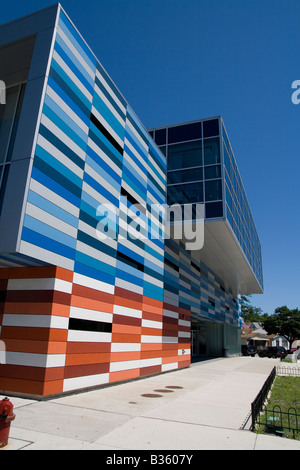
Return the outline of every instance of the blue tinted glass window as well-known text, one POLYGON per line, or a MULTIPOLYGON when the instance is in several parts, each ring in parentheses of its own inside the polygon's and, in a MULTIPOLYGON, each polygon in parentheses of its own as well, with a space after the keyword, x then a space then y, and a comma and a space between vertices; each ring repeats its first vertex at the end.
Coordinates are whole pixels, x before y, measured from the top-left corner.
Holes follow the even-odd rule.
POLYGON ((172 170, 184 168, 194 167, 198 167, 202 165, 202 145, 201 141, 200 141, 183 144, 180 144, 168 146, 168 163, 167 161, 168 170, 172 170))
POLYGON ((169 172, 168 171, 167 178, 168 184, 172 184, 189 182, 194 181, 201 181, 203 178, 203 171, 201 166, 200 168, 196 168, 189 170, 180 170, 169 172))
POLYGON ((159 129, 155 131, 155 141, 157 145, 165 145, 166 143, 166 129, 159 129))
POLYGON ((210 218, 221 217, 223 216, 223 207, 222 202, 215 202, 211 203, 206 203, 205 206, 205 214, 206 218, 210 218))
POLYGON ((221 176, 221 166, 219 165, 215 165, 217 166, 213 166, 205 167, 205 177, 206 181, 208 179, 220 178, 221 176))
POLYGON ((177 203, 180 204, 184 204, 198 202, 203 202, 203 184, 199 182, 200 183, 193 183, 183 184, 172 186, 168 186, 168 203, 169 205, 177 203))
POLYGON ((221 179, 219 180, 214 180, 206 182, 205 183, 205 200, 207 201, 218 200, 222 199, 222 181, 221 179))
POLYGON ((166 146, 162 146, 160 147, 159 147, 162 153, 166 156, 166 146))
POLYGON ((214 138, 210 139, 204 140, 204 164, 207 165, 211 165, 215 164, 220 163, 220 155, 219 138, 214 138))
POLYGON ((219 121, 218 119, 214 119, 212 120, 208 120, 203 122, 203 137, 209 137, 218 136, 219 134, 219 121))
POLYGON ((201 121, 196 123, 187 124, 183 125, 174 127, 170 127, 168 130, 168 143, 173 143, 200 139, 202 136, 201 125, 201 121))

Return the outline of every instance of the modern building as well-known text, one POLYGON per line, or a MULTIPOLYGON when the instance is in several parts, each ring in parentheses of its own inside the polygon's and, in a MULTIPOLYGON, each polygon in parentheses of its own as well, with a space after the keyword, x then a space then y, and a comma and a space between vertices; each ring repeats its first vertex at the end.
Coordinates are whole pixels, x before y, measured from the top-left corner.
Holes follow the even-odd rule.
MULTIPOLYGON (((177 203, 184 204, 204 203, 204 244, 200 251, 194 250, 187 253, 180 243, 176 243, 172 240, 166 240, 165 245, 166 256, 173 259, 173 282, 177 277, 177 292, 180 305, 185 305, 191 310, 191 339, 192 354, 220 355, 222 351, 226 354, 240 353, 240 343, 239 338, 241 325, 239 296, 263 292, 263 285, 261 247, 249 205, 228 136, 221 116, 152 129, 148 131, 167 158, 167 200, 169 205, 177 203), (190 284, 187 279, 187 272, 194 277, 190 284), (175 266, 180 266, 179 273, 175 274, 175 266)), ((165 296, 169 295, 170 283, 168 283, 170 267, 166 265, 165 282, 165 296)))
POLYGON ((240 319, 239 294, 262 292, 261 262, 259 242, 232 151, 221 118, 147 131, 60 5, 60 3, 0 27, 0 80, 6 84, 5 104, 0 104, 0 343, 5 345, 5 361, 0 366, 0 392, 25 396, 45 397, 137 378, 189 366, 192 353, 213 356, 240 353, 240 319), (167 238, 161 210, 168 203, 198 202, 205 204, 204 247, 197 250, 187 250, 185 240, 167 238))

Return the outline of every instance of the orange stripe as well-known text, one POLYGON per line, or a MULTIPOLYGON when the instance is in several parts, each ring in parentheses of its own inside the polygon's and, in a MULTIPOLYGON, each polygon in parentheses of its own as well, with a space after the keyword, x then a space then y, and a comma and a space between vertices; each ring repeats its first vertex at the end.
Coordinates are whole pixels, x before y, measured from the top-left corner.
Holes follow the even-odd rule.
POLYGON ((52 303, 48 302, 5 302, 5 308, 4 313, 9 314, 30 314, 47 315, 51 315, 52 307, 52 303))
POLYGON ((77 365, 91 364, 102 363, 106 363, 110 361, 110 353, 92 353, 88 354, 68 354, 66 357, 66 366, 77 365))
POLYGON ((43 392, 43 396, 51 395, 55 394, 60 393, 63 391, 63 380, 59 380, 57 381, 52 381, 46 382, 44 383, 43 392))
POLYGON ((129 351, 125 351, 127 352, 117 352, 111 353, 111 362, 118 362, 132 360, 139 360, 140 358, 140 352, 135 351, 131 352, 129 351))
POLYGON ((88 309, 101 311, 109 313, 113 313, 113 303, 110 303, 93 300, 72 295, 71 304, 71 305, 75 307, 79 307, 88 309))
POLYGON ((58 304, 54 303, 52 305, 52 315, 67 317, 69 317, 70 311, 70 306, 62 304, 58 304))
POLYGON ((131 343, 129 342, 136 343, 140 343, 140 335, 124 334, 113 333, 112 336, 112 343, 116 342, 117 344, 118 342, 125 343, 131 343))
POLYGON ((18 379, 4 377, 4 378, 0 377, 0 389, 9 392, 14 392, 33 395, 43 395, 43 382, 18 379))
POLYGON ((140 369, 130 369, 132 370, 123 371, 113 372, 109 374, 109 383, 117 382, 119 381, 123 381, 139 377, 140 375, 140 369))
POLYGON ((112 332, 113 334, 116 333, 131 334, 140 335, 141 333, 141 327, 133 326, 129 325, 113 324, 112 328, 112 332))
POLYGON ((60 267, 56 267, 56 278, 70 282, 73 282, 73 271, 70 271, 66 269, 60 267))
POLYGON ((130 299, 127 299, 123 297, 119 297, 115 295, 114 297, 114 301, 115 305, 117 305, 131 308, 139 310, 142 310, 142 304, 141 302, 137 302, 130 299))
POLYGON ((163 334, 161 329, 157 329, 153 328, 142 327, 142 335, 160 336, 160 338, 163 334))
POLYGON ((141 351, 145 351, 156 350, 162 351, 162 344, 160 343, 145 343, 147 344, 142 343, 141 346, 141 351))

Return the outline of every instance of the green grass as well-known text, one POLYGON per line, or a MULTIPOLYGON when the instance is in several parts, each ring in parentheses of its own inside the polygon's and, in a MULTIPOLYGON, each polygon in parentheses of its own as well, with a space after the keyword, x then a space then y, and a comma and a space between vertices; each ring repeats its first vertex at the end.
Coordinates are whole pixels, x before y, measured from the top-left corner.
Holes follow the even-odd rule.
POLYGON ((300 430, 294 433, 285 428, 289 428, 289 422, 291 427, 296 428, 296 418, 294 411, 290 409, 290 416, 288 420, 288 415, 282 415, 282 422, 280 420, 279 408, 276 408, 279 406, 282 412, 287 413, 290 408, 295 408, 298 418, 298 428, 300 428, 300 377, 288 377, 276 376, 267 402, 265 406, 266 411, 263 412, 260 417, 260 424, 257 425, 255 431, 259 433, 264 433, 268 431, 267 423, 275 423, 278 428, 282 427, 285 437, 294 438, 300 441, 300 430), (273 418, 279 418, 277 420, 273 418))

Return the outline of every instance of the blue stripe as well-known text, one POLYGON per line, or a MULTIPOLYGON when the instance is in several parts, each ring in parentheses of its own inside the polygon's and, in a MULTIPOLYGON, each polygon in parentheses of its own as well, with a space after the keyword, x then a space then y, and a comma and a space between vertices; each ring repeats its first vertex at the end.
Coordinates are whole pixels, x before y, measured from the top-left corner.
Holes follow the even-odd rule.
POLYGON ((55 46, 55 50, 73 72, 80 80, 90 93, 93 94, 94 86, 94 82, 90 75, 86 71, 80 62, 68 47, 61 37, 57 33, 55 46))
POLYGON ((90 117, 90 113, 84 112, 84 111, 81 106, 80 108, 79 103, 78 103, 73 100, 65 89, 64 83, 61 79, 59 85, 58 83, 55 79, 51 77, 51 74, 48 79, 48 86, 50 86, 60 97, 78 116, 88 127, 90 123, 89 115, 90 117))
POLYGON ((87 45, 86 44, 63 12, 61 12, 58 24, 72 43, 76 48, 85 61, 86 61, 93 71, 96 71, 96 67, 97 61, 87 45))
MULTIPOLYGON (((47 95, 46 94, 44 102, 44 107, 46 106, 51 109, 56 116, 62 120, 65 125, 66 129, 71 129, 71 131, 64 131, 67 135, 71 137, 76 143, 77 137, 81 138, 78 140, 78 145, 85 149, 88 136, 88 134, 77 124, 75 122, 54 100, 47 95), (75 136, 76 140, 72 138, 75 136)), ((87 130, 88 133, 88 127, 87 130)))
POLYGON ((88 154, 86 157, 86 164, 88 165, 95 171, 100 175, 112 186, 118 191, 120 191, 121 182, 121 178, 114 172, 110 168, 110 173, 113 172, 114 176, 112 177, 108 172, 104 170, 104 164, 101 168, 88 154))
POLYGON ((117 269, 116 272, 116 277, 120 279, 122 279, 133 284, 137 285, 141 287, 143 286, 143 279, 123 271, 121 269, 117 269))
POLYGON ((94 161, 98 168, 100 168, 100 174, 102 174, 103 169, 108 175, 109 173, 110 177, 114 179, 118 185, 121 185, 121 176, 113 170, 111 166, 98 154, 92 149, 88 146, 86 151, 87 155, 87 157, 89 157, 94 161))
POLYGON ((76 228, 78 227, 78 217, 74 216, 65 210, 59 207, 53 203, 36 193, 29 189, 27 201, 56 217, 62 220, 76 228))
POLYGON ((113 276, 98 270, 80 262, 76 261, 75 260, 74 272, 78 273, 109 284, 114 286, 115 282, 115 276, 113 276))
POLYGON ((68 201, 76 207, 80 207, 80 198, 77 197, 71 192, 66 188, 49 177, 43 172, 37 168, 33 166, 31 178, 35 180, 48 188, 60 196, 68 201))
POLYGON ((124 140, 125 130, 124 126, 123 126, 109 109, 98 95, 96 92, 94 95, 93 102, 93 106, 97 109, 100 114, 116 133, 121 139, 122 141, 124 140))
POLYGON ((84 181, 88 184, 94 189, 101 195, 103 196, 111 202, 116 207, 118 206, 119 200, 111 194, 109 190, 105 188, 105 187, 94 180, 89 174, 85 173, 84 176, 84 181))
MULTIPOLYGON (((74 123, 74 121, 72 122, 72 128, 68 125, 66 124, 65 120, 58 116, 55 111, 52 110, 47 104, 44 104, 43 109, 43 114, 49 118, 59 129, 63 132, 76 144, 84 151, 85 151, 87 143, 87 136, 79 127, 77 133, 73 128, 78 127, 74 123)), ((63 114, 61 111, 60 113, 62 116, 63 114)))
POLYGON ((82 183, 82 179, 70 170, 64 165, 55 158, 49 153, 37 144, 35 154, 42 160, 52 167, 54 169, 61 175, 62 175, 70 181, 80 189, 81 189, 82 183))
POLYGON ((76 95, 80 101, 84 104, 86 108, 90 110, 91 108, 91 103, 88 99, 78 87, 61 67, 53 58, 51 64, 51 69, 53 69, 65 83, 76 95))
MULTIPOLYGON (((58 230, 43 222, 28 215, 25 215, 24 220, 24 227, 25 227, 31 230, 57 242, 67 247, 73 248, 75 251, 76 245, 76 239, 58 230)), ((47 246, 44 247, 48 250, 47 246)))
POLYGON ((54 240, 47 237, 41 234, 24 227, 22 233, 22 240, 29 243, 40 247, 50 252, 53 252, 69 259, 74 260, 75 254, 75 250, 54 240))
POLYGON ((97 270, 109 276, 114 277, 115 275, 116 268, 105 263, 81 252, 77 251, 76 254, 76 261, 89 267, 97 270))

